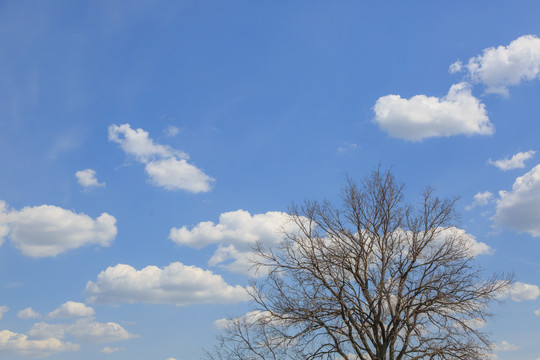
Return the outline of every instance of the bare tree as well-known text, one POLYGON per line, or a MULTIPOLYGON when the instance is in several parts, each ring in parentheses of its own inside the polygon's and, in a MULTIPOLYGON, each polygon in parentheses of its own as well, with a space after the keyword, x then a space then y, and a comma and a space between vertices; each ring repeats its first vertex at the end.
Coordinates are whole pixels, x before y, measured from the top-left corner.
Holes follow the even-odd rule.
POLYGON ((230 320, 219 340, 219 345, 209 356, 215 359, 343 359, 350 360, 487 359, 491 350, 490 340, 477 326, 491 316, 488 306, 510 285, 510 277, 500 273, 486 278, 474 262, 476 244, 468 235, 456 228, 455 199, 441 200, 428 187, 417 207, 404 203, 402 186, 391 173, 377 170, 359 185, 348 179, 343 192, 343 205, 339 208, 329 203, 306 202, 302 207, 291 206, 290 218, 298 227, 298 232, 286 233, 279 249, 256 247, 255 265, 269 273, 263 280, 253 281, 250 293, 258 310, 249 316, 230 320))

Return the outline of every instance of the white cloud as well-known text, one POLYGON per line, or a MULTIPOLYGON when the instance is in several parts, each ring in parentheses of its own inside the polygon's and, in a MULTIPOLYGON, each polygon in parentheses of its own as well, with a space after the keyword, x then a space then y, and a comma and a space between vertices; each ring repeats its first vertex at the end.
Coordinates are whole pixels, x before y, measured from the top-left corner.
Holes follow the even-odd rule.
POLYGON ((468 248, 473 256, 484 255, 488 255, 493 253, 493 249, 486 244, 482 242, 478 242, 474 236, 468 233, 464 230, 459 228, 453 227, 448 227, 440 231, 438 236, 438 240, 443 241, 448 238, 463 239, 464 241, 464 245, 468 246, 468 248))
POLYGON ((166 136, 170 137, 174 137, 175 136, 180 132, 180 128, 177 127, 172 125, 169 125, 164 131, 166 135, 166 136))
POLYGON ((165 360, 178 360, 176 358, 170 357, 165 360))
POLYGON ((492 219, 497 227, 506 227, 521 232, 526 232, 535 237, 540 237, 540 163, 530 171, 515 180, 511 191, 500 191, 496 206, 496 212, 492 219))
POLYGON ((354 143, 347 143, 340 146, 337 149, 337 150, 339 153, 343 153, 347 151, 352 151, 357 149, 358 145, 354 143))
POLYGON ((107 346, 108 347, 104 347, 101 351, 103 353, 108 353, 106 354, 114 353, 122 351, 125 351, 125 348, 121 347, 112 348, 107 346))
MULTIPOLYGON (((262 214, 251 214, 243 209, 230 212, 222 213, 217 224, 211 221, 201 222, 190 229, 185 226, 178 228, 172 228, 168 238, 181 246, 187 246, 199 249, 212 244, 218 244, 218 247, 208 262, 210 266, 217 266, 236 273, 250 273, 254 245, 259 243, 267 247, 274 247, 282 241, 284 232, 291 233, 298 231, 298 226, 291 221, 288 213, 272 211, 262 214)), ((491 254, 492 250, 487 244, 476 241, 475 237, 458 228, 448 228, 440 232, 441 239, 447 236, 459 237, 466 239, 474 256, 482 254, 491 254)))
POLYGON ((46 357, 56 353, 79 350, 79 345, 65 342, 53 337, 36 340, 29 340, 27 335, 22 334, 9 331, 10 330, 0 330, 0 354, 7 355, 29 357, 46 357))
POLYGON ((540 316, 540 309, 536 310, 535 309, 534 313, 536 316, 540 316))
MULTIPOLYGON (((253 324, 259 320, 263 319, 270 314, 266 311, 260 311, 256 310, 247 313, 242 316, 238 318, 225 318, 219 319, 214 322, 214 326, 218 329, 225 329, 232 324, 239 321, 244 322, 249 324, 253 324)), ((269 321, 272 318, 268 318, 269 321)))
POLYGON ((30 307, 28 307, 18 312, 17 317, 23 319, 30 319, 39 318, 42 316, 41 315, 30 307))
POLYGON ((8 211, 6 203, 0 200, 0 224, 9 227, 9 239, 14 246, 20 250, 24 255, 36 258, 54 256, 65 252, 69 250, 92 244, 103 246, 109 246, 117 234, 116 218, 104 212, 95 220, 83 213, 77 214, 71 211, 56 206, 46 205, 26 207, 19 211, 15 210, 8 211))
POLYGON ((263 214, 256 214, 252 215, 248 212, 243 210, 234 211, 222 213, 217 224, 210 221, 202 222, 190 229, 185 226, 171 229, 169 238, 179 245, 193 247, 198 249, 213 244, 221 244, 208 263, 213 266, 220 266, 230 271, 244 273, 249 271, 251 265, 249 259, 252 253, 252 247, 258 242, 270 246, 279 244, 282 238, 281 230, 291 232, 298 228, 290 221, 288 213, 272 211, 263 214))
POLYGON ((135 156, 137 160, 145 165, 145 170, 150 178, 151 183, 157 186, 163 187, 168 190, 183 190, 195 193, 202 192, 207 192, 211 190, 214 179, 207 175, 200 169, 188 163, 189 156, 185 153, 176 150, 164 145, 154 144, 153 140, 149 138, 149 133, 141 129, 132 130, 129 124, 111 125, 109 128, 109 140, 120 144, 125 153, 135 156))
POLYGON ((86 286, 86 293, 90 303, 103 304, 133 303, 137 302, 158 304, 167 303, 179 306, 202 303, 234 303, 247 300, 247 290, 238 285, 233 287, 225 282, 221 276, 194 266, 187 266, 179 262, 175 262, 163 268, 148 266, 140 270, 124 264, 120 264, 108 268, 99 274, 96 282, 89 281, 86 286))
POLYGON ((473 203, 469 206, 466 207, 466 210, 470 210, 475 207, 480 206, 484 206, 488 204, 489 202, 493 197, 493 193, 492 193, 488 191, 483 191, 485 192, 479 192, 473 196, 473 203))
POLYGON ((145 169, 150 178, 151 182, 155 185, 163 187, 167 190, 184 190, 195 193, 202 192, 207 192, 211 190, 211 185, 214 180, 196 167, 190 164, 184 159, 169 158, 167 159, 153 161, 146 164, 145 169))
POLYGON ((459 60, 450 65, 449 70, 449 72, 453 74, 454 73, 460 72, 462 70, 463 66, 462 62, 459 60))
POLYGON ((511 287, 508 294, 511 298, 513 300, 517 302, 525 301, 530 300, 536 300, 540 295, 540 289, 537 285, 528 284, 520 282, 515 282, 511 287))
POLYGON ((519 349, 519 347, 513 344, 508 343, 508 342, 504 340, 499 344, 493 344, 492 347, 494 351, 498 351, 502 352, 507 351, 514 351, 519 349))
POLYGON ((484 49, 482 55, 471 58, 465 66, 473 82, 482 83, 486 86, 486 93, 497 93, 505 95, 508 93, 508 86, 517 85, 523 81, 537 79, 540 74, 540 39, 533 35, 524 35, 513 41, 507 46, 501 46, 484 49))
POLYGON ((402 98, 398 95, 389 95, 379 98, 374 107, 375 117, 374 121, 391 136, 412 141, 419 141, 425 138, 456 135, 460 134, 471 135, 490 135, 494 133, 494 127, 490 122, 484 105, 475 97, 471 93, 469 84, 463 82, 452 85, 447 95, 441 98, 416 95, 409 99, 402 98))
POLYGON ((175 150, 171 147, 158 144, 154 144, 153 140, 149 138, 149 133, 140 128, 135 130, 132 129, 129 124, 123 124, 119 126, 114 124, 108 127, 108 136, 109 140, 120 144, 125 153, 136 156, 135 157, 140 161, 144 163, 156 158, 167 158, 171 157, 188 158, 188 155, 182 152, 175 150))
POLYGON ((506 171, 518 168, 525 168, 525 161, 533 157, 536 152, 532 150, 525 152, 520 152, 512 156, 510 159, 506 158, 494 161, 489 158, 488 163, 495 166, 501 170, 506 171))
POLYGON ((94 316, 95 312, 93 308, 88 306, 83 303, 75 302, 71 301, 67 301, 67 302, 63 304, 58 308, 48 314, 48 317, 56 319, 64 318, 85 317, 94 316))
POLYGON ((77 171, 75 174, 79 184, 84 187, 94 187, 105 186, 105 183, 99 183, 96 177, 96 171, 92 169, 84 169, 86 170, 77 171))
POLYGON ((1 305, 0 308, 0 319, 2 319, 4 314, 9 311, 9 307, 5 305, 1 305))
POLYGON ((466 320, 465 323, 468 326, 473 329, 478 330, 486 326, 487 324, 488 323, 484 320, 479 318, 473 318, 475 319, 466 320))
POLYGON ((72 324, 50 324, 42 322, 35 324, 27 334, 33 338, 40 339, 52 337, 61 339, 67 335, 73 336, 79 340, 85 342, 94 343, 113 342, 130 339, 138 336, 129 333, 128 331, 118 324, 113 322, 102 323, 94 321, 90 318, 79 319, 79 320, 72 324))

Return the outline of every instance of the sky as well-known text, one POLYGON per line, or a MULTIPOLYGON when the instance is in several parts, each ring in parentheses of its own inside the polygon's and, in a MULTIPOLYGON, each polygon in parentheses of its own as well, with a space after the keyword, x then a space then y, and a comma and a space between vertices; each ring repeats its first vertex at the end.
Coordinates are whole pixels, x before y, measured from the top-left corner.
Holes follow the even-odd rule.
POLYGON ((478 243, 477 263, 487 271, 513 273, 516 281, 501 305, 493 306, 494 317, 481 326, 493 337, 496 358, 502 360, 540 360, 540 62, 540 4, 536 1, 230 1, 49 1, 3 0, 0 9, 0 359, 125 359, 190 360, 201 358, 203 347, 211 348, 224 318, 246 314, 251 308, 245 290, 251 276, 246 257, 255 241, 275 245, 289 205, 307 200, 328 200, 338 204, 346 175, 359 181, 380 165, 406 184, 406 199, 415 204, 425 186, 433 186, 440 197, 458 197, 459 227, 478 243))

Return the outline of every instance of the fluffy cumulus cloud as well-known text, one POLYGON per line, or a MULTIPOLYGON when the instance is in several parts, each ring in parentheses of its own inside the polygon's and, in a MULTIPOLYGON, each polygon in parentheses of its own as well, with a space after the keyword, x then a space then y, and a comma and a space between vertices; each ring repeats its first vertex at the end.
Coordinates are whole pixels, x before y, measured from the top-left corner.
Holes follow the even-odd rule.
POLYGON ((292 232, 296 229, 296 225, 290 221, 287 213, 272 211, 262 214, 251 215, 248 211, 238 210, 221 214, 217 224, 210 221, 201 222, 189 230, 186 226, 171 229, 169 238, 179 245, 193 247, 198 249, 213 244, 220 244, 209 262, 213 266, 220 266, 230 271, 242 273, 249 271, 252 248, 257 242, 270 246, 278 244, 282 238, 282 231, 292 232))
POLYGON ((536 79, 540 77, 540 39, 532 35, 526 35, 520 37, 513 41, 507 46, 501 46, 484 49, 482 55, 471 58, 465 66, 458 66, 459 62, 450 67, 455 72, 462 69, 466 69, 472 81, 478 83, 484 84, 488 93, 508 94, 508 86, 517 85, 524 81, 536 79))
POLYGON ((76 171, 75 175, 80 185, 86 188, 94 187, 105 186, 105 183, 100 183, 96 177, 96 171, 92 169, 84 169, 86 170, 76 171))
POLYGON ((138 336, 130 333, 119 324, 112 322, 102 323, 94 321, 92 318, 83 318, 71 324, 51 324, 43 322, 37 323, 29 331, 28 335, 35 339, 57 338, 61 339, 68 335, 76 338, 81 341, 89 343, 95 343, 114 342, 133 338, 138 336))
POLYGON ((523 301, 532 300, 536 300, 540 295, 540 289, 537 285, 528 284, 520 282, 513 283, 509 291, 508 296, 510 296, 512 300, 519 302, 523 301))
POLYGON ((194 266, 187 266, 179 262, 175 262, 163 268, 148 266, 140 270, 124 264, 120 264, 108 268, 100 273, 95 282, 89 281, 86 286, 86 292, 89 302, 98 304, 141 303, 166 303, 181 306, 202 303, 234 303, 247 300, 247 294, 246 289, 240 286, 232 286, 227 284, 221 276, 194 266))
POLYGON ((537 165, 530 171, 515 180, 511 191, 500 191, 496 206, 496 212, 492 219, 496 226, 509 228, 519 232, 526 232, 535 237, 540 237, 540 165, 537 165))
POLYGON ((36 258, 53 256, 87 245, 109 246, 117 234, 116 218, 104 212, 94 220, 86 214, 73 212, 56 206, 44 205, 24 208, 20 210, 8 210, 6 203, 0 200, 0 225, 8 230, 2 233, 8 237, 11 243, 25 255, 36 258))
POLYGON ((494 133, 494 127, 490 122, 484 105, 472 94, 468 83, 464 82, 452 85, 447 95, 441 98, 416 95, 409 99, 403 98, 398 95, 389 95, 379 98, 374 107, 375 117, 374 121, 391 136, 412 141, 419 141, 425 138, 457 135, 462 134, 469 135, 490 135, 494 133))
POLYGON ((34 319, 39 318, 42 316, 41 315, 30 307, 28 307, 18 312, 17 317, 23 319, 34 319))
POLYGON ((8 356, 37 357, 45 357, 62 352, 75 351, 79 350, 79 345, 67 342, 63 342, 57 338, 51 337, 40 339, 30 339, 27 335, 14 332, 7 330, 0 330, 0 355, 8 356))
POLYGON ((525 168, 525 161, 533 157, 536 152, 532 150, 525 152, 520 152, 514 155, 510 158, 506 158, 494 161, 489 158, 488 163, 495 166, 501 170, 506 171, 519 168, 525 168))
POLYGON ((189 156, 185 153, 174 149, 168 146, 157 144, 149 137, 149 133, 140 128, 135 130, 128 124, 112 125, 109 128, 109 141, 115 142, 120 144, 125 153, 134 156, 137 160, 145 165, 145 170, 153 184, 171 191, 176 190, 183 190, 195 193, 210 191, 214 180, 198 168, 188 162, 189 156))
POLYGON ((0 319, 2 319, 4 314, 9 311, 9 307, 4 305, 0 306, 0 319))
POLYGON ((48 314, 48 317, 54 319, 66 318, 83 317, 87 317, 92 316, 96 313, 93 308, 88 306, 83 303, 75 302, 71 301, 67 301, 67 302, 63 304, 58 308, 48 314))

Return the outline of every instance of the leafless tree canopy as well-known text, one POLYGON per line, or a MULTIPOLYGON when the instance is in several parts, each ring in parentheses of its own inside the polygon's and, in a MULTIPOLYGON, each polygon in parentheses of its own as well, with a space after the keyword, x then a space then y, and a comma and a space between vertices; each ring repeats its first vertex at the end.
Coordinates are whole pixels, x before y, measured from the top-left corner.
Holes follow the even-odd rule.
POLYGON ((298 232, 286 233, 279 249, 256 248, 255 265, 269 274, 262 280, 254 281, 250 292, 257 310, 244 317, 230 320, 215 350, 208 353, 212 359, 332 359, 389 360, 440 359, 487 359, 490 352, 490 341, 477 325, 491 315, 487 306, 509 285, 510 278, 499 273, 486 278, 474 262, 474 252, 469 237, 453 228, 456 223, 455 200, 439 200, 429 188, 422 195, 421 201, 415 206, 404 204, 403 187, 390 172, 376 171, 359 185, 348 179, 343 192, 343 204, 340 208, 328 203, 307 202, 302 207, 292 206, 289 217, 298 227, 298 232))

